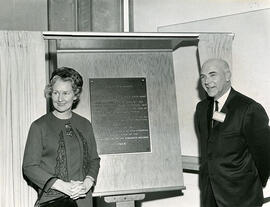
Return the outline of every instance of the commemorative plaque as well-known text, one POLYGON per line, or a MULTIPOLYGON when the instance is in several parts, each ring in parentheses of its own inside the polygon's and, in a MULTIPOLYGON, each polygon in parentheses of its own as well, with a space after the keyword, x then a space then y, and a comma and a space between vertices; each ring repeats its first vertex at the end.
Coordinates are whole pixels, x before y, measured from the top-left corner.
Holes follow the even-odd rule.
POLYGON ((93 126, 99 154, 109 154, 130 153, 151 152, 151 145, 149 131, 148 108, 147 99, 146 82, 146 78, 97 78, 93 79, 89 79, 90 92, 91 119, 93 126))

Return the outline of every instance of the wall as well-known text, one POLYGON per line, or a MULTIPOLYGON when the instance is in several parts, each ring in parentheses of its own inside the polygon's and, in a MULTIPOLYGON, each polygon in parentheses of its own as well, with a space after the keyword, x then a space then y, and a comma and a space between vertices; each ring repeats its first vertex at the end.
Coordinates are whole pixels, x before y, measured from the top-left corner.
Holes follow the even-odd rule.
MULTIPOLYGON (((265 8, 270 7, 270 0, 218 0, 220 1, 212 0, 191 0, 187 1, 183 0, 169 0, 165 1, 159 0, 133 0, 134 26, 134 32, 152 32, 157 31, 157 27, 167 25, 175 24, 192 21, 242 12, 265 8)), ((0 30, 47 30, 47 0, 8 0, 10 1, 0 0, 0 30)))
POLYGON ((0 30, 17 30, 36 31, 40 31, 47 30, 47 0, 7 0, 0 0, 0 30))
POLYGON ((176 24, 210 18, 213 17, 228 15, 238 13, 260 9, 270 7, 270 0, 187 0, 165 0, 167 1, 159 0, 134 0, 134 32, 153 32, 157 31, 157 28, 161 26, 168 25, 176 24))

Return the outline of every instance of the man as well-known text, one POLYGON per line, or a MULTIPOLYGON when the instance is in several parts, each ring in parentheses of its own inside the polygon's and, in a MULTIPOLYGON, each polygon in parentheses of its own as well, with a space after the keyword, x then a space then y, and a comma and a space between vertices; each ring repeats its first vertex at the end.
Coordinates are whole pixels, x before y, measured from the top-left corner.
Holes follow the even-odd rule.
POLYGON ((270 174, 270 131, 268 123, 269 119, 265 111, 261 105, 250 98, 239 93, 231 87, 231 74, 228 63, 221 59, 209 59, 202 66, 200 77, 203 88, 208 93, 208 98, 198 103, 195 116, 196 129, 199 137, 201 158, 200 173, 200 179, 201 199, 203 207, 253 207, 262 206, 263 200, 263 193, 262 188, 265 186, 270 174))

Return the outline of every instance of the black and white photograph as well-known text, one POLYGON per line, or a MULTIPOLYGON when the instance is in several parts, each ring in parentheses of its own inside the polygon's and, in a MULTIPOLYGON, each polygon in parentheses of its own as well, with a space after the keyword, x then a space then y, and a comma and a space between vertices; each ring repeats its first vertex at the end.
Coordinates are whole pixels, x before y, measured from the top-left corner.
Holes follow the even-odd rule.
POLYGON ((0 0, 0 134, 0 185, 0 207, 270 207, 270 0, 74 0, 0 0))

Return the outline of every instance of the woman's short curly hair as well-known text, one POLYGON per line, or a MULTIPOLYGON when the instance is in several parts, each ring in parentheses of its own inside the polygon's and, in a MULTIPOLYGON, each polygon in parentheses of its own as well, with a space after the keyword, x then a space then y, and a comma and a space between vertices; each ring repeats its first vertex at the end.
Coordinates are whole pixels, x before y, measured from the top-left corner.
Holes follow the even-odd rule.
POLYGON ((53 86, 58 79, 60 79, 64 81, 69 81, 71 82, 73 91, 76 97, 77 97, 76 100, 74 100, 72 108, 76 108, 76 107, 80 100, 80 96, 82 91, 83 82, 83 78, 82 77, 77 71, 72 68, 66 67, 59 67, 61 68, 57 68, 52 74, 49 82, 46 86, 44 92, 46 98, 51 98, 52 93, 53 89, 53 86))

